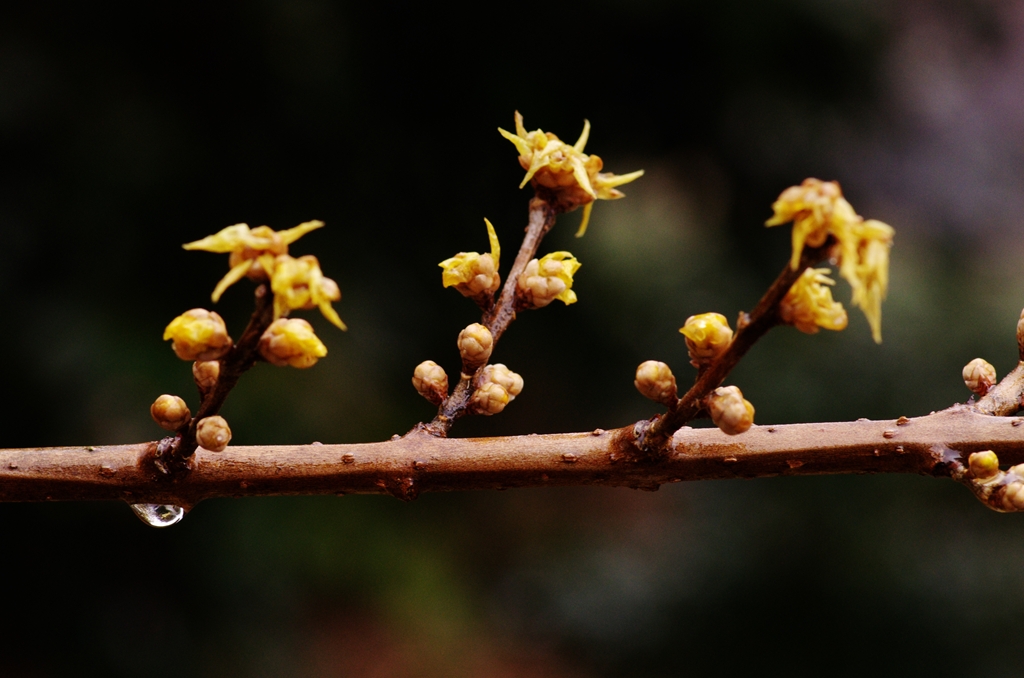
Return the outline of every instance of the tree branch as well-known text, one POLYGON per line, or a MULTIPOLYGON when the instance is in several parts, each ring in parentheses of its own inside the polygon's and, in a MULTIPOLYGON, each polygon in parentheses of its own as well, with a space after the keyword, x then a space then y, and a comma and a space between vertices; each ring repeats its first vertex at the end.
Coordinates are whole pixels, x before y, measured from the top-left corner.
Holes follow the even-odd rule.
POLYGON ((653 490, 662 484, 686 480, 853 473, 914 473, 936 476, 960 474, 969 452, 995 450, 1003 466, 1024 463, 1024 429, 1019 418, 985 416, 964 405, 930 415, 912 419, 758 426, 739 436, 728 436, 715 429, 679 429, 672 438, 668 453, 659 458, 644 457, 636 445, 639 424, 609 431, 471 439, 446 439, 416 431, 393 441, 366 444, 232 447, 218 454, 199 448, 193 457, 191 474, 171 481, 154 470, 152 462, 158 443, 96 447, 37 448, 0 450, 0 501, 123 500, 133 504, 171 504, 188 508, 211 497, 312 494, 385 493, 409 501, 422 492, 569 485, 623 486, 653 490))

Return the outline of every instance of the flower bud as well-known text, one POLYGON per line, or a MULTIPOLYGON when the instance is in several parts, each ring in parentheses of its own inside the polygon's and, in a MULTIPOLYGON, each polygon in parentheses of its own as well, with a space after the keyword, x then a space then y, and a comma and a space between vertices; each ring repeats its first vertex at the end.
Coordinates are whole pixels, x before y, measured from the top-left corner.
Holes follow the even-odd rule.
POLYGON ((568 305, 577 302, 577 297, 572 288, 573 276, 581 265, 569 252, 562 251, 548 254, 540 259, 534 259, 529 262, 517 281, 517 293, 520 305, 525 308, 542 308, 557 299, 568 305))
POLYGON ((448 378, 445 370, 433 361, 427 360, 416 366, 412 380, 414 387, 420 395, 436 405, 440 405, 448 395, 448 378))
POLYGON ((999 463, 997 455, 991 450, 972 453, 969 457, 969 465, 970 471, 974 478, 983 481, 995 477, 999 472, 999 463))
POLYGON ((192 371, 195 382, 201 393, 205 395, 214 389, 219 378, 220 368, 220 362, 215 360, 210 361, 197 361, 193 364, 192 371))
POLYGON ((205 449, 212 452, 221 452, 226 448, 232 437, 231 431, 225 419, 220 416, 210 416, 199 421, 196 432, 196 439, 199 445, 205 449))
POLYGON ((502 411, 511 399, 508 392, 500 385, 494 382, 486 382, 473 393, 470 402, 470 408, 473 413, 480 414, 488 416, 496 414, 502 411))
POLYGON ((1024 311, 1022 311, 1020 318, 1017 324, 1016 334, 1021 360, 1024 360, 1024 311))
POLYGON ((685 337, 692 365, 699 367, 712 361, 725 352, 732 340, 733 332, 724 316, 717 313, 705 313, 689 317, 680 331, 685 337))
POLYGON ((1003 505, 1006 510, 1024 510, 1024 483, 1017 481, 1006 485, 1003 496, 1003 505))
POLYGON ((474 371, 487 362, 491 354, 493 346, 493 336, 487 327, 478 323, 473 323, 460 332, 457 343, 464 367, 464 371, 469 372, 474 371))
POLYGON ((707 406, 713 421, 725 434, 734 435, 747 431, 753 423, 754 409, 751 403, 744 399, 739 388, 735 386, 718 387, 708 396, 707 406))
POLYGON ((184 400, 177 396, 165 394, 158 397, 151 406, 150 411, 152 417, 156 423, 166 430, 171 431, 177 431, 189 422, 191 418, 190 412, 184 400))
POLYGON ((834 330, 841 330, 846 328, 848 321, 847 314, 840 303, 833 301, 829 285, 834 285, 834 281, 826 275, 831 271, 825 268, 817 269, 808 267, 788 292, 780 304, 779 313, 782 322, 792 325, 802 332, 810 334, 817 333, 819 328, 834 330))
POLYGON ((976 358, 967 364, 963 369, 962 375, 966 386, 972 391, 979 395, 984 396, 987 392, 996 382, 996 372, 994 367, 984 359, 976 358))
POLYGON ((637 369, 634 383, 637 389, 641 394, 650 399, 668 406, 674 405, 677 399, 678 392, 675 377, 667 364, 657 361, 649 360, 640 364, 637 369))
POLYGON ((500 277, 497 271, 500 263, 500 246, 493 225, 485 218, 491 249, 491 253, 463 252, 438 264, 443 268, 442 281, 444 288, 452 286, 464 296, 472 298, 480 303, 488 302, 500 286, 500 277))
POLYGON ((481 386, 486 383, 496 383, 504 389, 508 395, 508 401, 510 402, 521 393, 524 385, 524 380, 520 375, 512 371, 503 364, 486 365, 481 374, 480 380, 481 386))
POLYGON ((224 356, 232 348, 232 340, 228 334, 225 323, 218 313, 199 308, 190 310, 174 319, 166 328, 163 336, 164 340, 173 340, 172 347, 177 356, 183 360, 191 361, 198 360, 215 360, 224 356))
POLYGON ((261 355, 269 362, 278 366, 288 365, 302 369, 310 367, 327 354, 327 349, 315 334, 312 327, 306 320, 294 318, 282 318, 272 322, 260 339, 258 348, 261 355))

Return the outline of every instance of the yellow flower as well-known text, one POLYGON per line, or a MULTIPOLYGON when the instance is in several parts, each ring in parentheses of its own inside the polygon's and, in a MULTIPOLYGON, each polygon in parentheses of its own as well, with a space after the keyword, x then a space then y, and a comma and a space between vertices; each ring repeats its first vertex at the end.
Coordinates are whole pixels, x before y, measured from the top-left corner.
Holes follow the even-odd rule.
POLYGON ((727 319, 721 314, 711 312, 692 316, 687 319, 683 327, 679 330, 685 337, 692 365, 696 367, 709 363, 724 353, 732 342, 733 332, 728 323, 727 319))
POLYGON ((830 270, 825 268, 817 269, 808 267, 790 289, 780 305, 780 314, 783 322, 795 326, 798 330, 810 334, 817 333, 819 327, 831 330, 842 330, 846 328, 848 321, 847 313, 840 303, 833 300, 829 286, 836 282, 828 277, 830 270))
POLYGON ((247 276, 254 281, 261 282, 268 280, 273 273, 274 257, 288 252, 288 246, 310 231, 323 227, 324 223, 318 220, 313 220, 283 231, 275 232, 267 226, 261 226, 250 230, 247 224, 242 223, 227 227, 215 234, 200 240, 182 245, 185 250, 200 250, 217 253, 230 253, 229 264, 230 270, 218 284, 213 292, 212 299, 216 303, 225 290, 240 279, 247 276))
POLYGON ((294 258, 286 254, 275 257, 271 282, 271 288, 274 294, 274 314, 275 320, 284 316, 291 310, 304 310, 319 308, 324 317, 342 330, 347 329, 330 303, 341 299, 341 293, 335 281, 323 275, 317 257, 310 255, 294 258))
POLYGON ((491 249, 491 253, 461 252, 454 257, 447 259, 438 265, 443 268, 442 283, 445 288, 453 286, 464 296, 479 299, 489 298, 500 287, 500 277, 498 273, 500 257, 500 246, 493 226, 489 220, 485 219, 491 249))
POLYGON ((302 369, 310 367, 327 355, 327 349, 315 334, 311 325, 304 319, 279 318, 272 323, 261 337, 259 344, 260 354, 269 362, 278 366, 288 365, 302 369))
POLYGON ((516 110, 515 115, 516 131, 515 135, 499 127, 499 133, 514 144, 519 152, 519 162, 527 172, 519 188, 532 181, 535 187, 542 187, 556 193, 561 211, 570 211, 584 205, 583 219, 576 236, 580 237, 585 233, 594 201, 616 199, 625 196, 617 187, 633 181, 643 175, 643 169, 624 175, 602 173, 603 162, 599 156, 585 154, 583 151, 589 137, 590 123, 585 120, 583 131, 574 145, 567 144, 551 133, 538 130, 527 132, 524 126, 522 115, 516 110))
POLYGON ((227 332, 226 325, 219 314, 200 308, 192 309, 177 317, 165 328, 163 340, 173 340, 172 347, 177 356, 183 360, 192 361, 199 360, 203 361, 220 359, 232 348, 232 341, 227 332))
POLYGON ((839 242, 839 273, 853 288, 852 303, 861 308, 868 320, 875 341, 881 343, 881 304, 887 293, 889 252, 895 230, 880 221, 862 219, 843 197, 838 183, 809 178, 800 185, 787 188, 773 205, 774 215, 765 225, 772 226, 793 221, 791 267, 796 271, 805 244, 814 247, 822 245, 830 234, 839 242))
POLYGON ((577 296, 572 289, 574 273, 581 267, 581 263, 567 251, 549 253, 540 259, 534 259, 529 262, 517 281, 517 291, 523 306, 527 308, 542 308, 557 299, 568 305, 577 302, 577 296))

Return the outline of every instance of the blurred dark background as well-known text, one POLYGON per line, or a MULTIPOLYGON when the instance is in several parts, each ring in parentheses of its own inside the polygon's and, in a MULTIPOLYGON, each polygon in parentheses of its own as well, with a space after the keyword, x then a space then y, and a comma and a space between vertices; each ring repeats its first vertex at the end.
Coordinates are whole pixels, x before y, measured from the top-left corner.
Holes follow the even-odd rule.
MULTIPOLYGON (((237 222, 286 228, 316 217, 328 224, 291 248, 294 254, 315 253, 342 288, 346 334, 308 313, 331 354, 308 372, 259 366, 245 377, 224 410, 239 444, 382 440, 433 414, 408 383, 414 364, 429 358, 456 372, 455 335, 478 316, 472 303, 441 287, 437 262, 458 251, 486 249, 485 215, 495 223, 509 262, 527 215, 515 149, 495 132, 522 110, 527 123, 574 141, 586 116, 593 124, 589 147, 613 171, 647 170, 622 201, 598 204, 586 238, 573 239, 579 215, 564 216, 542 249, 570 249, 581 261, 577 305, 521 314, 495 356, 525 377, 526 391, 500 416, 459 422, 458 436, 570 431, 624 425, 657 411, 632 389, 632 372, 642 359, 664 359, 684 382, 691 375, 678 327, 692 313, 748 309, 788 258, 788 230, 761 227, 778 192, 808 176, 839 180, 857 211, 898 229, 880 347, 856 310, 847 331, 809 336, 781 328, 758 345, 731 378, 756 405, 759 423, 916 416, 966 399, 960 367, 982 355, 1003 374, 1016 363, 1014 328, 1024 297, 1024 143, 1024 6, 1014 2, 529 2, 467 11, 430 3, 263 2, 23 3, 0 10, 0 280, 8 321, 0 340, 8 405, 0 413, 0 447, 135 442, 161 436, 146 409, 160 392, 179 393, 195 403, 188 369, 159 338, 171 317, 202 304, 226 269, 225 256, 181 251, 180 245, 237 222)), ((119 504, 0 505, 2 676, 664 676, 754 672, 758 675, 1020 675, 1024 534, 1021 518, 991 513, 954 483, 915 477, 836 477, 680 484, 655 493, 588 488, 424 496, 412 503, 362 496, 207 501, 175 527, 154 531, 119 504)), ((232 289, 217 307, 237 334, 252 304, 247 282, 232 289)))

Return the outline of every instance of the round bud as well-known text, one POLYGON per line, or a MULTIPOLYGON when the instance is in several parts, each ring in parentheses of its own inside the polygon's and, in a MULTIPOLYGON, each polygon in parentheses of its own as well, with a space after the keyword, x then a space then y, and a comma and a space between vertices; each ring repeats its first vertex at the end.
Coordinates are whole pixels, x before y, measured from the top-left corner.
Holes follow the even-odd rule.
POLYGON ((970 471, 974 478, 978 480, 986 480, 995 477, 999 472, 999 463, 997 455, 991 450, 972 453, 969 457, 969 465, 970 471))
POLYGON ((232 340, 228 334, 225 323, 218 313, 199 308, 190 310, 174 319, 166 328, 163 336, 164 340, 172 340, 172 347, 177 356, 183 360, 191 361, 198 360, 207 361, 223 357, 232 348, 232 340))
POLYGON ((165 394, 158 397, 151 406, 150 411, 152 417, 156 423, 166 430, 171 431, 177 431, 189 422, 191 418, 190 411, 183 399, 174 395, 165 394))
POLYGON ((490 416, 498 413, 503 410, 510 400, 508 392, 500 385, 494 382, 486 382, 479 387, 473 394, 470 401, 470 408, 473 413, 490 416))
POLYGON ((972 391, 979 395, 984 396, 987 392, 996 382, 996 372, 994 367, 984 359, 976 358, 968 363, 963 369, 962 375, 966 386, 972 391))
POLYGON ((209 451, 214 452, 221 452, 226 448, 232 437, 231 431, 225 419, 220 416, 210 416, 199 421, 196 432, 196 439, 200 446, 209 451))
POLYGON ((736 435, 746 431, 753 425, 754 409, 751 403, 744 399, 739 388, 735 386, 718 387, 708 396, 707 406, 713 421, 720 430, 729 435, 736 435))
POLYGON ((261 337, 258 347, 261 356, 269 362, 278 366, 288 365, 302 369, 310 367, 327 354, 327 349, 315 334, 311 325, 305 319, 291 318, 280 318, 272 323, 261 337))
POLYGON ((724 316, 717 313, 705 313, 689 317, 680 331, 685 337, 692 364, 696 367, 709 363, 724 353, 731 343, 733 336, 733 332, 724 316))
POLYGON ((678 393, 676 380, 669 366, 662 362, 650 360, 640 364, 637 369, 634 383, 638 391, 644 396, 656 402, 671 406, 676 402, 678 393))
POLYGON ((517 396, 521 393, 524 385, 524 380, 520 375, 512 371, 503 364, 495 364, 493 365, 488 365, 482 370, 480 381, 481 385, 489 382, 498 384, 507 392, 509 401, 513 400, 517 396))
POLYGON ((1016 333, 1021 360, 1024 360, 1024 311, 1022 311, 1020 318, 1017 324, 1016 333))
POLYGON ((433 361, 427 360, 416 366, 412 379, 412 383, 419 394, 435 405, 440 405, 448 395, 448 378, 445 370, 433 361))
POLYGON ((1005 509, 1012 510, 1024 510, 1024 483, 1017 481, 1006 485, 1003 496, 1003 505, 1005 509))
POLYGON ((209 361, 197 361, 193 364, 192 371, 195 382, 201 393, 205 395, 214 389, 219 378, 220 368, 220 362, 215 360, 209 361))
POLYGON ((491 354, 493 346, 493 336, 487 327, 478 323, 473 323, 460 332, 457 343, 464 367, 466 372, 474 371, 487 362, 491 354))

